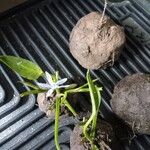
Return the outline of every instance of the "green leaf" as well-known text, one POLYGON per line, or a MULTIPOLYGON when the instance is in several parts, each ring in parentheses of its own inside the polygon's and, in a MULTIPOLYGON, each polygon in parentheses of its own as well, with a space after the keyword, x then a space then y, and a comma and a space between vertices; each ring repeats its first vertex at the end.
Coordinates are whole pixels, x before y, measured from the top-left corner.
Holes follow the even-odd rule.
POLYGON ((96 111, 98 111, 100 105, 101 99, 99 91, 97 86, 95 85, 94 84, 90 76, 89 69, 87 72, 87 76, 86 76, 89 88, 90 92, 91 102, 92 102, 92 106, 95 106, 96 111))
POLYGON ((0 61, 7 65, 10 68, 14 71, 16 72, 23 77, 28 79, 31 80, 35 80, 39 78, 43 73, 43 72, 40 67, 36 64, 28 60, 18 57, 6 55, 4 56, 0 55, 0 61))
POLYGON ((103 91, 101 90, 103 89, 99 90, 99 88, 95 85, 97 96, 98 97, 97 102, 97 111, 99 111, 99 109, 101 102, 101 96, 100 91, 103 91))
POLYGON ((46 90, 38 89, 36 90, 34 90, 26 91, 20 94, 21 98, 22 97, 32 94, 36 94, 46 92, 46 90))
POLYGON ((84 127, 84 134, 88 140, 92 143, 92 144, 91 144, 93 148, 94 144, 93 146, 93 139, 95 138, 96 129, 97 121, 98 113, 101 101, 101 97, 99 89, 93 82, 91 78, 89 70, 88 69, 86 77, 89 89, 91 99, 92 107, 92 113, 90 117, 86 123, 84 127), (87 129, 92 122, 91 133, 89 134, 87 133, 87 129))

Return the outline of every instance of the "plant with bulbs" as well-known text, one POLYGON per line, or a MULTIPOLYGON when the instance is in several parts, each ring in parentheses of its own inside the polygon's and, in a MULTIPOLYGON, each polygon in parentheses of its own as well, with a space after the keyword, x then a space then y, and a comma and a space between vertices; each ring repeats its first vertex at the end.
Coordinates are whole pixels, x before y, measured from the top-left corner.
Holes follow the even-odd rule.
POLYGON ((79 93, 89 93, 91 98, 92 107, 92 111, 91 115, 87 121, 86 122, 84 121, 83 129, 83 133, 85 137, 90 143, 95 150, 95 146, 96 147, 93 142, 95 135, 96 129, 96 125, 98 114, 99 107, 101 102, 100 90, 101 92, 102 88, 98 87, 93 83, 98 80, 92 80, 90 76, 89 70, 87 71, 86 80, 87 78, 87 83, 79 87, 75 84, 64 85, 64 84, 67 80, 67 78, 60 79, 58 72, 56 72, 52 75, 47 72, 43 72, 43 70, 36 64, 28 60, 18 57, 6 55, 0 55, 0 62, 4 63, 6 65, 21 76, 31 81, 31 82, 24 82, 26 81, 20 82, 30 87, 30 90, 24 92, 20 94, 21 97, 33 94, 45 93, 47 98, 52 96, 55 95, 54 110, 55 108, 55 128, 54 126, 55 134, 54 132, 55 139, 55 143, 57 150, 60 150, 60 147, 58 139, 58 135, 59 119, 61 107, 65 106, 75 117, 78 115, 74 108, 72 107, 68 101, 68 94, 79 93), (35 82, 36 84, 32 83, 32 80, 36 81, 36 80, 41 77, 45 78, 46 82, 47 83, 43 83, 35 82), (90 132, 89 130, 89 125, 91 128, 90 132))

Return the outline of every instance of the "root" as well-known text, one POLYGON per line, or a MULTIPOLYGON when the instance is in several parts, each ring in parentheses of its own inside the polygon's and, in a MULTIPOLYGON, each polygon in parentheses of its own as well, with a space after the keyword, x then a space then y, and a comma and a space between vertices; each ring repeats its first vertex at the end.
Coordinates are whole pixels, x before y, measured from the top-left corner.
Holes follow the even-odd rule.
POLYGON ((112 67, 114 65, 115 59, 115 55, 113 51, 112 55, 111 64, 112 67))
POLYGON ((133 135, 131 136, 129 140, 129 144, 131 144, 132 140, 137 137, 134 130, 135 126, 135 120, 132 125, 132 129, 131 127, 133 135))
POLYGON ((103 24, 103 20, 107 6, 108 2, 107 4, 107 0, 105 0, 104 5, 103 11, 102 14, 101 20, 100 24, 102 25, 103 24))
POLYGON ((111 149, 103 140, 102 142, 101 140, 100 145, 101 150, 111 150, 111 149))

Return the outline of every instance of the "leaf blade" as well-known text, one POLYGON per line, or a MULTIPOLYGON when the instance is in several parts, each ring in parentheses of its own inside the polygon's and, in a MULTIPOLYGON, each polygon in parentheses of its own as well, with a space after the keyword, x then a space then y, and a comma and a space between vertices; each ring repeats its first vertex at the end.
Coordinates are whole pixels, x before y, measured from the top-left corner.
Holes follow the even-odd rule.
POLYGON ((7 55, 0 55, 0 61, 2 62, 14 71, 16 72, 23 77, 28 79, 31 80, 35 80, 39 78, 43 73, 42 69, 36 64, 28 60, 24 59, 20 57, 18 57, 7 55))
POLYGON ((101 102, 101 96, 100 92, 102 91, 102 87, 98 87, 98 86, 94 84, 94 80, 92 80, 90 74, 89 70, 88 69, 86 77, 87 79, 88 84, 90 92, 91 100, 94 102, 92 103, 96 105, 94 105, 97 112, 99 111, 99 109, 101 102))
POLYGON ((95 106, 98 106, 98 100, 99 102, 98 98, 98 94, 96 88, 96 87, 93 82, 90 75, 89 70, 87 72, 87 77, 86 75, 88 85, 89 87, 90 95, 92 103, 92 107, 93 105, 97 111, 97 107, 95 106))

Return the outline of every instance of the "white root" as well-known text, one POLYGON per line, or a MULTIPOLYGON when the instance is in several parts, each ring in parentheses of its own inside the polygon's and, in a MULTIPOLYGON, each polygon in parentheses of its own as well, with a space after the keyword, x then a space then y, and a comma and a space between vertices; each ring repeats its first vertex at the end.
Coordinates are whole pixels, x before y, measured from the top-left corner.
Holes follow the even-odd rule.
POLYGON ((100 148, 103 150, 111 150, 111 148, 103 141, 101 141, 100 144, 100 148))
POLYGON ((105 0, 104 5, 104 6, 101 19, 101 25, 103 22, 103 20, 107 6, 108 3, 107 0, 105 0))

